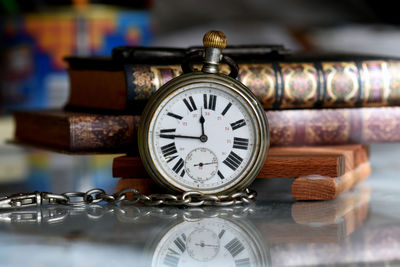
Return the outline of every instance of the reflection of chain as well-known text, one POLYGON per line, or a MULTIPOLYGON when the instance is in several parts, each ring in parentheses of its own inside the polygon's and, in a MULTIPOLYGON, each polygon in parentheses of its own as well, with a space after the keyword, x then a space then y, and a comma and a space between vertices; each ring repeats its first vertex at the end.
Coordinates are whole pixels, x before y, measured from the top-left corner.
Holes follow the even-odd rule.
POLYGON ((55 194, 46 192, 22 193, 9 196, 4 198, 0 198, 0 208, 20 208, 32 206, 40 206, 48 204, 60 204, 74 206, 81 206, 91 204, 95 204, 104 201, 112 204, 125 203, 131 204, 140 203, 149 206, 167 205, 192 207, 203 206, 227 206, 252 203, 257 195, 255 191, 248 189, 228 195, 208 195, 195 191, 189 191, 178 195, 168 194, 155 194, 145 195, 140 193, 137 189, 131 188, 126 188, 114 194, 107 194, 103 189, 92 189, 86 192, 69 192, 61 194, 55 194), (81 201, 76 201, 76 198, 81 198, 81 201))
POLYGON ((199 207, 182 209, 171 207, 144 207, 128 206, 102 205, 94 204, 87 207, 63 206, 50 206, 52 207, 24 210, 15 210, 0 213, 0 222, 11 223, 16 224, 20 223, 29 224, 51 224, 62 223, 67 217, 78 216, 85 216, 91 220, 98 220, 107 214, 114 214, 120 222, 129 223, 139 222, 151 217, 156 217, 159 219, 182 219, 186 221, 191 221, 198 220, 202 218, 213 218, 218 217, 233 218, 237 219, 246 217, 250 214, 254 213, 254 209, 250 206, 215 207, 199 207))
POLYGON ((142 207, 122 206, 120 207, 116 207, 113 212, 116 214, 120 221, 127 222, 131 222, 141 220, 145 218, 152 217, 156 217, 160 219, 182 219, 186 221, 191 221, 198 220, 204 218, 213 218, 218 217, 231 218, 235 218, 237 219, 246 217, 250 214, 254 213, 254 209, 250 206, 243 206, 221 207, 199 207, 183 209, 166 207, 162 208, 150 207, 142 207))

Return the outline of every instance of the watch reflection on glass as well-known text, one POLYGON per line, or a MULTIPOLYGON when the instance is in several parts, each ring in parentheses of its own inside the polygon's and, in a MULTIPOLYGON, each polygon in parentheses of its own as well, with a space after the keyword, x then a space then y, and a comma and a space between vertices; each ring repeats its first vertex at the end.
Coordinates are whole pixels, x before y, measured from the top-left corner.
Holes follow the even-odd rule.
POLYGON ((173 227, 159 239, 151 259, 151 266, 155 267, 162 266, 176 267, 181 266, 220 266, 233 267, 268 266, 268 262, 264 246, 257 233, 257 231, 250 223, 241 221, 233 221, 221 218, 206 218, 195 221, 185 221, 178 224, 173 227))

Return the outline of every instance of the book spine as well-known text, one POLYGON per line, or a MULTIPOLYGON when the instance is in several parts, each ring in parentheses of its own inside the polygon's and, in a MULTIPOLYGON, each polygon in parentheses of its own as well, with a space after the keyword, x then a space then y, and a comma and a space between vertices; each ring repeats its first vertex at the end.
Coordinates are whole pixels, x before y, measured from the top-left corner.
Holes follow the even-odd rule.
MULTIPOLYGON (((329 145, 352 144, 365 144, 389 142, 400 142, 400 107, 380 107, 376 108, 348 109, 315 109, 272 111, 266 111, 270 129, 270 146, 329 145)), ((103 116, 84 118, 74 118, 71 124, 71 146, 75 151, 88 152, 109 151, 125 153, 137 143, 136 133, 139 122, 139 116, 129 115, 103 116)))
MULTIPOLYGON (((400 61, 392 60, 366 60, 362 61, 337 61, 328 62, 324 61, 308 62, 276 62, 257 64, 240 64, 238 80, 247 86, 258 98, 265 109, 321 108, 359 107, 390 106, 400 105, 400 61)), ((127 107, 132 106, 135 101, 148 99, 151 94, 161 86, 171 79, 181 74, 181 69, 179 65, 152 66, 148 65, 124 65, 127 83, 127 107)), ((228 73, 228 66, 222 65, 221 72, 228 73)))
POLYGON ((70 125, 70 150, 73 152, 106 152, 131 151, 136 149, 137 134, 137 128, 139 124, 140 116, 124 115, 96 115, 90 115, 88 116, 82 116, 70 117, 69 121, 70 125))

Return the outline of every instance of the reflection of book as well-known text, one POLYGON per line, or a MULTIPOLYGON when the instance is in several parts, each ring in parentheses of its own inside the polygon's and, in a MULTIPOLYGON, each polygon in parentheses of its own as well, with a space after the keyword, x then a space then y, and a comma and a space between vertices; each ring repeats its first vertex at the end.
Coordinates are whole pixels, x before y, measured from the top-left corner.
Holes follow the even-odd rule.
MULTIPOLYGON (((343 240, 363 224, 367 217, 369 211, 370 189, 367 184, 361 184, 353 190, 340 195, 337 199, 331 201, 315 202, 297 202, 292 204, 291 213, 292 220, 286 220, 278 222, 261 220, 256 224, 265 237, 267 242, 269 243, 278 250, 280 246, 285 246, 284 242, 289 244, 294 243, 322 243, 339 242, 343 240)), ((272 257, 275 254, 271 253, 272 257)))
MULTIPOLYGON (((281 61, 272 62, 267 59, 260 63, 254 64, 251 59, 239 64, 240 70, 238 79, 252 90, 266 109, 308 108, 329 107, 384 106, 400 104, 400 89, 398 75, 400 68, 400 61, 368 57, 352 58, 347 57, 315 58, 302 59, 295 56, 287 56, 281 61)), ((138 107, 135 103, 139 100, 147 100, 149 96, 163 84, 182 73, 180 65, 143 65, 132 59, 133 64, 124 64, 116 60, 100 58, 68 58, 70 66, 69 71, 71 83, 71 90, 68 105, 78 107, 119 110, 134 109, 138 107)), ((228 72, 227 66, 221 66, 221 72, 228 72)))
MULTIPOLYGON (((355 143, 361 143, 365 144, 400 141, 400 107, 384 108, 338 109, 266 111, 270 127, 270 146, 332 145, 355 143)), ((60 149, 72 152, 112 152, 116 153, 127 152, 127 147, 135 146, 136 141, 135 135, 139 121, 139 116, 132 115, 96 114, 58 110, 45 110, 41 111, 15 112, 16 126, 16 137, 17 141, 35 145, 40 145, 55 149, 60 149)))

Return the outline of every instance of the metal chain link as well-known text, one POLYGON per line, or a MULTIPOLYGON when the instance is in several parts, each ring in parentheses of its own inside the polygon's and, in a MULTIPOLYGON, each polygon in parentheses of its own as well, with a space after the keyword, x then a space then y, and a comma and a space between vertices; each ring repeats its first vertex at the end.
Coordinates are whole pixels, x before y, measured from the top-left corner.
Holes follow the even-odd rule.
POLYGON ((207 206, 227 206, 253 203, 257 195, 255 191, 247 188, 240 192, 233 193, 229 195, 209 195, 196 191, 190 191, 175 195, 173 194, 153 194, 147 195, 140 193, 136 188, 127 188, 113 194, 108 194, 102 189, 95 188, 84 192, 68 192, 61 194, 57 194, 45 192, 22 193, 11 195, 7 197, 0 198, 0 209, 17 208, 21 208, 33 206, 39 206, 51 204, 59 204, 73 206, 81 206, 98 203, 104 201, 113 204, 142 204, 146 206, 156 206, 165 205, 190 207, 207 206))

